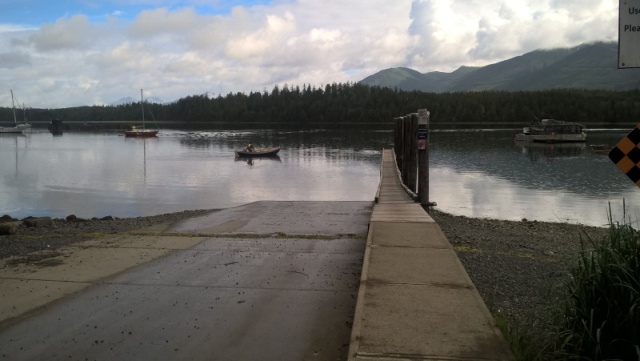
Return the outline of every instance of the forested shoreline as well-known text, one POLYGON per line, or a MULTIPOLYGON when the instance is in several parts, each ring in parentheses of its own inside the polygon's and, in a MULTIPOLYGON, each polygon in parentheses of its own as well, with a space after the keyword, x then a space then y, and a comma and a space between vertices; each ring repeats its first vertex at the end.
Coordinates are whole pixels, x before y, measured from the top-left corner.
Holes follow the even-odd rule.
MULTIPOLYGON (((213 126, 241 124, 289 126, 293 127, 387 124, 394 118, 414 112, 418 109, 427 108, 431 112, 432 126, 454 126, 480 124, 517 124, 528 123, 534 118, 552 118, 589 124, 610 125, 636 123, 640 118, 640 90, 622 92, 571 89, 519 92, 490 91, 478 92, 432 93, 399 90, 351 83, 341 84, 334 83, 323 87, 301 86, 291 86, 276 87, 270 92, 235 93, 211 98, 205 95, 188 96, 169 104, 145 103, 145 117, 149 121, 207 125, 213 126)), ((106 106, 85 106, 57 109, 17 108, 17 117, 35 123, 47 123, 52 119, 61 119, 66 123, 135 123, 141 120, 140 102, 120 105, 106 106)), ((0 118, 3 123, 13 120, 12 108, 0 108, 0 118)))

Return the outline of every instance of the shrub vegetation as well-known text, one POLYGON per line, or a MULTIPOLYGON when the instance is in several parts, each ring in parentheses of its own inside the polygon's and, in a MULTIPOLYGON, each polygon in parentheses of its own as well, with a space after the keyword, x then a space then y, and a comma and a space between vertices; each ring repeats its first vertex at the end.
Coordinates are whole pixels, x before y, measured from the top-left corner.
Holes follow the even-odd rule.
POLYGON ((560 326, 558 350, 560 355, 566 358, 593 360, 640 360, 640 232, 632 227, 630 223, 621 224, 613 222, 610 216, 610 227, 609 236, 601 240, 594 240, 587 237, 582 239, 582 250, 578 262, 572 269, 560 326))

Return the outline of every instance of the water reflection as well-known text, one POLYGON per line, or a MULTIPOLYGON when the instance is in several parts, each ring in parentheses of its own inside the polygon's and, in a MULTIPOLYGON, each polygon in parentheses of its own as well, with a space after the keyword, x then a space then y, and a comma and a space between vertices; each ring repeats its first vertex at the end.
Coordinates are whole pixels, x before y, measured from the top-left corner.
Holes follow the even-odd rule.
POLYGON ((582 194, 587 196, 609 191, 616 192, 620 187, 627 188, 626 180, 621 177, 614 164, 604 157, 588 151, 586 144, 525 144, 513 141, 509 132, 493 132, 477 136, 466 134, 458 134, 456 145, 451 145, 449 135, 440 139, 440 134, 434 133, 430 160, 432 167, 449 167, 465 173, 479 172, 516 183, 519 187, 540 190, 557 190, 582 194))
POLYGON ((12 163, 7 160, 12 158, 15 172, 15 175, 17 175, 19 170, 19 151, 20 147, 27 147, 27 138, 25 134, 21 133, 0 133, 0 148, 2 151, 0 154, 2 154, 5 163, 12 163), (13 152, 13 157, 9 157, 7 156, 13 152))
POLYGON ((249 157, 235 155, 235 161, 238 162, 244 162, 248 164, 249 165, 253 165, 257 162, 263 162, 263 161, 267 163, 271 161, 279 162, 281 163, 282 161, 279 155, 272 155, 253 157, 249 157))
MULTIPOLYGON (((64 137, 52 137, 47 130, 20 137, 0 137, 0 153, 4 156, 0 166, 0 212, 19 217, 44 215, 63 218, 72 212, 80 217, 139 216, 194 209, 226 208, 260 200, 281 200, 290 201, 313 200, 372 201, 377 191, 381 150, 392 146, 393 132, 362 129, 343 130, 281 131, 276 130, 196 131, 163 130, 158 138, 141 139, 121 137, 113 133, 65 133, 64 137), (282 149, 276 158, 236 159, 234 150, 244 148, 249 142, 260 148, 282 145, 282 149)), ((588 144, 566 145, 528 144, 514 143, 512 130, 495 130, 486 132, 452 132, 432 131, 430 138, 430 199, 438 203, 438 209, 455 214, 503 219, 533 219, 602 225, 605 221, 609 201, 615 212, 619 212, 624 197, 632 217, 640 214, 640 194, 633 183, 606 157, 590 151, 589 144, 614 144, 629 131, 590 133, 588 144)))
POLYGON ((556 158, 576 157, 582 154, 586 149, 586 143, 559 143, 553 144, 519 141, 521 142, 515 142, 518 147, 522 149, 522 154, 527 156, 532 162, 545 161, 552 161, 556 158))
MULTIPOLYGON (((615 215, 618 220, 622 213, 622 200, 626 199, 629 213, 634 221, 640 214, 640 195, 634 184, 605 156, 589 151, 589 144, 532 144, 514 143, 510 131, 496 131, 483 133, 444 133, 434 132, 431 141, 431 198, 443 210, 462 215, 516 220, 523 218, 551 221, 564 221, 597 225, 606 224, 609 202, 615 215)), ((590 143, 611 143, 611 139, 621 139, 625 132, 590 134, 590 143)))
POLYGON ((99 217, 110 215, 122 217, 148 215, 192 209, 226 208, 260 200, 372 200, 375 194, 381 149, 389 133, 373 135, 367 144, 361 135, 362 143, 348 141, 348 133, 261 131, 199 132, 163 131, 160 137, 149 139, 125 138, 112 133, 66 133, 64 137, 52 137, 47 130, 25 137, 36 146, 16 151, 15 138, 10 138, 11 144, 1 141, 2 154, 15 154, 16 164, 20 164, 20 173, 12 162, 0 162, 0 212, 8 213, 16 217, 39 216, 65 217, 72 213, 80 217, 99 217), (248 142, 260 147, 275 144, 285 145, 278 157, 254 159, 251 166, 238 167, 233 150, 244 147, 248 142), (338 149, 326 146, 323 142, 338 144, 338 149))
POLYGON ((147 145, 151 146, 151 144, 159 142, 157 137, 119 137, 123 139, 128 148, 132 155, 138 155, 128 160, 135 163, 137 159, 142 165, 141 169, 142 171, 142 179, 146 184, 147 178, 147 145), (140 147, 142 151, 140 155, 140 147))

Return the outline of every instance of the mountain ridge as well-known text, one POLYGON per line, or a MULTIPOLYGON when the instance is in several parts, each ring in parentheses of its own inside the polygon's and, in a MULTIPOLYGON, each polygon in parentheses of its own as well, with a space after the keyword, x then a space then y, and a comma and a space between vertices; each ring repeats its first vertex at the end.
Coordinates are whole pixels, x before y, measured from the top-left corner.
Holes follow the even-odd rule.
POLYGON ((442 92, 479 91, 531 91, 557 89, 611 90, 618 91, 631 90, 640 88, 640 69, 618 69, 617 57, 618 53, 617 42, 596 42, 569 48, 543 49, 536 50, 508 59, 481 67, 462 66, 450 73, 436 71, 424 73, 405 67, 391 68, 382 70, 363 79, 358 83, 367 85, 394 88, 407 91, 442 92))

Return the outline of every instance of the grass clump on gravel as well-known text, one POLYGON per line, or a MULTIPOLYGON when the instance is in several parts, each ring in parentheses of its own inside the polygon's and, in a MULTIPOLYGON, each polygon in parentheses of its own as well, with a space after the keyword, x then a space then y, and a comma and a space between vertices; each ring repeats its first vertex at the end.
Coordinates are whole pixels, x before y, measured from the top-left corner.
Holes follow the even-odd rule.
POLYGON ((555 305, 550 302, 545 305, 531 305, 540 308, 541 313, 549 315, 551 319, 549 326, 538 324, 541 319, 532 316, 520 323, 515 323, 500 315, 495 315, 496 323, 508 342, 516 360, 521 361, 564 360, 609 360, 640 361, 640 231, 634 228, 630 221, 622 223, 614 222, 609 209, 609 224, 607 233, 599 237, 592 237, 586 232, 580 236, 580 247, 577 252, 578 256, 567 270, 569 275, 556 285, 561 291, 555 305))
POLYGON ((571 276, 566 289, 566 298, 561 309, 562 313, 558 337, 557 354, 564 359, 599 360, 640 360, 640 232, 632 227, 630 222, 621 224, 613 221, 610 215, 609 235, 600 240, 584 237, 581 241, 581 252, 577 263, 570 271, 571 276))

